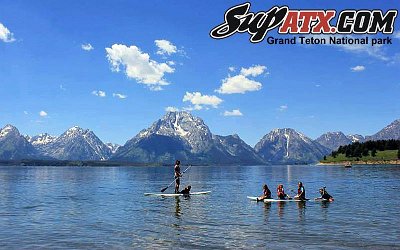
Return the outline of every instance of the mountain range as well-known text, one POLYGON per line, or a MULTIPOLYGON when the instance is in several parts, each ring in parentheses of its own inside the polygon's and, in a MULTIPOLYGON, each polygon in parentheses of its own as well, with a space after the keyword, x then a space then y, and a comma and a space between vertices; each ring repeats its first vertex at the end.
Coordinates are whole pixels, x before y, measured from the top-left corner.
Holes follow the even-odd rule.
POLYGON ((396 120, 372 136, 346 135, 341 132, 328 132, 313 140, 301 133, 291 128, 274 129, 260 139, 254 148, 248 145, 237 134, 225 136, 213 134, 201 118, 193 116, 190 112, 168 112, 163 117, 156 121, 148 128, 141 131, 122 146, 111 143, 104 143, 95 135, 93 131, 75 126, 69 129, 59 136, 53 136, 46 133, 33 136, 21 135, 17 128, 9 124, 0 130, 0 160, 36 159, 113 161, 137 163, 156 163, 171 164, 177 159, 189 164, 251 165, 260 164, 285 164, 308 163, 316 162, 340 146, 359 141, 387 139, 400 139, 400 120, 396 120))

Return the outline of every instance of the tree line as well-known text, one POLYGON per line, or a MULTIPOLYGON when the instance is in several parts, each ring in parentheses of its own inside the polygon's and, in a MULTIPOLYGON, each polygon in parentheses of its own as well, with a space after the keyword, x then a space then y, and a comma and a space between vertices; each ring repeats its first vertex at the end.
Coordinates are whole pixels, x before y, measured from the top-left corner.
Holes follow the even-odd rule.
POLYGON ((351 144, 339 147, 336 151, 332 151, 331 156, 335 158, 340 154, 345 154, 346 157, 360 157, 367 156, 371 155, 372 157, 376 156, 377 151, 394 150, 398 150, 397 154, 397 158, 400 159, 400 140, 389 139, 391 140, 386 140, 368 141, 360 143, 361 142, 355 142, 351 144))

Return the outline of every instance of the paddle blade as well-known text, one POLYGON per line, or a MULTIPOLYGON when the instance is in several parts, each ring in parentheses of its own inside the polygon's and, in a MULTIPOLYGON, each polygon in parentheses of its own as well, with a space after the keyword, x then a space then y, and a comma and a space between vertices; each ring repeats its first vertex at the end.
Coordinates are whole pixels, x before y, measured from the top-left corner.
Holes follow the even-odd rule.
POLYGON ((163 192, 167 190, 169 188, 167 187, 162 189, 161 188, 161 192, 163 192))

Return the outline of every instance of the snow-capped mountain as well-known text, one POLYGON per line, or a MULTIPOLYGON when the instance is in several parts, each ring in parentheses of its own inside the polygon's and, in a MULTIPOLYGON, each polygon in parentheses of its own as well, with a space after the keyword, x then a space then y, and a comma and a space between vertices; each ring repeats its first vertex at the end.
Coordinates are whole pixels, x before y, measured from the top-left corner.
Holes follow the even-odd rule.
POLYGON ((28 142, 24 136, 20 134, 17 128, 9 124, 0 130, 0 159, 5 160, 28 159, 39 158, 40 156, 33 146, 28 142))
POLYGON ((74 126, 66 131, 61 135, 55 139, 51 140, 48 136, 46 141, 52 141, 50 142, 40 144, 41 146, 37 148, 44 154, 60 160, 107 160, 111 155, 111 151, 93 132, 88 129, 83 129, 77 126, 74 126))
POLYGON ((143 130, 123 146, 110 143, 104 144, 92 131, 75 126, 69 129, 57 138, 46 133, 35 136, 21 135, 16 127, 8 124, 0 130, 0 160, 30 159, 89 160, 110 160, 144 163, 173 163, 177 158, 188 164, 240 164, 244 165, 270 163, 308 163, 317 161, 341 145, 346 145, 357 141, 362 142, 366 140, 400 139, 400 119, 393 122, 374 135, 365 137, 355 134, 346 136, 341 132, 332 132, 324 134, 314 141, 302 134, 292 129, 275 129, 261 139, 253 149, 236 135, 221 136, 212 134, 210 130, 203 120, 187 112, 170 112, 147 128, 143 130))
POLYGON ((351 144, 352 142, 353 141, 344 134, 345 133, 339 132, 328 132, 318 137, 315 141, 320 144, 331 150, 335 150, 339 148, 339 146, 351 144))
POLYGON ((348 134, 350 135, 345 136, 353 142, 360 142, 360 143, 365 141, 365 140, 364 136, 357 134, 348 134))
POLYGON ((209 129, 202 119, 193 116, 188 112, 168 112, 163 118, 154 123, 150 128, 142 130, 133 140, 139 140, 154 134, 166 136, 171 137, 176 137, 182 139, 190 148, 192 153, 198 153, 203 152, 209 149, 212 145, 212 134, 209 129))
POLYGON ((316 162, 321 159, 325 155, 331 152, 330 150, 291 128, 286 128, 282 129, 275 129, 263 137, 255 146, 255 151, 266 161, 272 163, 307 163, 316 162))
POLYGON ((253 149, 244 142, 237 136, 228 137, 216 136, 211 133, 210 130, 203 120, 194 116, 188 112, 169 112, 162 118, 155 122, 147 129, 141 131, 135 137, 119 148, 112 158, 114 160, 118 160, 140 162, 153 162, 170 163, 177 159, 192 163, 208 163, 227 164, 231 163, 240 164, 258 164, 263 162, 255 153, 253 149), (243 158, 244 153, 247 157, 243 158))
POLYGON ((114 143, 109 142, 104 144, 110 149, 112 154, 113 154, 117 151, 120 146, 121 145, 117 144, 114 143))
POLYGON ((375 134, 371 136, 366 136, 365 140, 367 141, 370 140, 381 140, 396 139, 400 139, 400 119, 394 121, 390 124, 375 134))
POLYGON ((55 136, 50 135, 46 133, 43 133, 32 137, 28 136, 27 135, 27 140, 34 146, 43 146, 53 142, 58 138, 55 136))

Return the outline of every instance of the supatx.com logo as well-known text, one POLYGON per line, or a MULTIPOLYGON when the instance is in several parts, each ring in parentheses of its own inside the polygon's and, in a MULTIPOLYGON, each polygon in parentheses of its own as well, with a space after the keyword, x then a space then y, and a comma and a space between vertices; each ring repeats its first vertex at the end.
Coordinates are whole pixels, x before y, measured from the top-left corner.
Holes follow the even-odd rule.
POLYGON ((243 4, 237 5, 232 7, 225 12, 224 22, 214 28, 210 32, 210 36, 215 39, 223 39, 238 33, 250 33, 250 42, 255 43, 263 41, 268 32, 276 28, 279 34, 375 34, 379 33, 388 34, 392 34, 394 30, 394 23, 397 16, 397 9, 389 10, 385 13, 381 10, 353 10, 349 9, 340 11, 336 20, 336 23, 332 23, 334 18, 337 16, 337 11, 333 9, 325 10, 292 10, 287 6, 275 6, 266 11, 262 11, 255 13, 249 11, 251 4, 247 2, 243 4))

